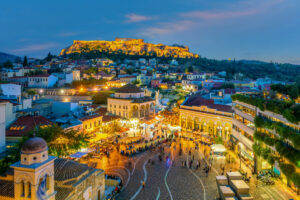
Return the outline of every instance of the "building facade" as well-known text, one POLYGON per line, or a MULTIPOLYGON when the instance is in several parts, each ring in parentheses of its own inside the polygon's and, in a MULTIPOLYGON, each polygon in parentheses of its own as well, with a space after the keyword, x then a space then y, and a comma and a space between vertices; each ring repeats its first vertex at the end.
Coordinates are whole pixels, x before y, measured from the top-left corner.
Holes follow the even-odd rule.
POLYGON ((190 96, 180 107, 180 111, 179 122, 181 127, 184 134, 189 132, 199 134, 204 134, 209 135, 215 137, 222 137, 223 141, 228 141, 230 137, 232 126, 232 111, 231 106, 229 106, 214 104, 213 100, 205 99, 201 97, 197 96, 190 96))
POLYGON ((57 83, 58 79, 56 76, 45 74, 47 75, 41 75, 29 76, 28 79, 28 87, 35 88, 48 88, 55 87, 53 86, 57 83))
POLYGON ((129 84, 122 87, 117 90, 113 97, 109 97, 107 100, 108 112, 115 115, 126 118, 140 118, 147 117, 153 114, 154 114, 155 110, 154 111, 155 100, 150 97, 145 96, 143 91, 138 87, 134 85, 129 84))
POLYGON ((254 119, 257 113, 257 108, 254 106, 242 102, 236 101, 234 101, 233 104, 234 115, 233 119, 232 134, 231 140, 233 144, 234 150, 244 161, 248 163, 248 166, 253 169, 254 169, 254 162, 255 162, 253 150, 254 138, 254 132, 255 130, 254 119))
POLYGON ((5 115, 5 108, 6 106, 5 102, 0 102, 0 153, 4 152, 6 150, 6 146, 5 131, 6 124, 5 115))

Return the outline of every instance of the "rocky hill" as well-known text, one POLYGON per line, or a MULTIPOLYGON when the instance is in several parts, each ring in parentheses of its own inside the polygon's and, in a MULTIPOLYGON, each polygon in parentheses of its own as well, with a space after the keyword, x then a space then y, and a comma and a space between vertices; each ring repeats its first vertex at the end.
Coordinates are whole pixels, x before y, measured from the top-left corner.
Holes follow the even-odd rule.
POLYGON ((115 52, 122 53, 130 55, 139 55, 144 56, 142 55, 148 56, 155 55, 158 57, 163 57, 186 58, 198 58, 199 56, 198 54, 194 54, 190 52, 187 46, 176 45, 170 46, 162 44, 145 43, 143 39, 120 38, 116 38, 115 41, 85 41, 75 40, 72 45, 66 48, 61 51, 60 56, 76 53, 80 53, 94 51, 114 53, 115 52))

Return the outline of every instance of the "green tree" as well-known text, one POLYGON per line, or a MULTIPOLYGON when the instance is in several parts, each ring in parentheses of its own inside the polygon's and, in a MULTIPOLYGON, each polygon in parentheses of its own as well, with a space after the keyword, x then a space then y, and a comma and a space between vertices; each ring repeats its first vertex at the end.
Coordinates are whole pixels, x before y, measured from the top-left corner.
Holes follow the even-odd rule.
POLYGON ((45 57, 46 61, 49 61, 47 62, 51 61, 54 56, 49 52, 46 58, 45 57))
POLYGON ((293 85, 292 85, 288 92, 288 96, 289 95, 291 99, 295 99, 298 98, 299 94, 299 89, 297 85, 295 84, 293 85))
POLYGON ((23 64, 24 67, 29 65, 28 64, 27 56, 24 56, 23 63, 23 64))
MULTIPOLYGON (((87 147, 89 137, 81 132, 76 131, 72 129, 69 129, 65 130, 60 126, 56 124, 54 124, 54 125, 43 128, 37 128, 29 133, 29 135, 27 139, 26 137, 21 141, 26 141, 29 137, 33 137, 34 136, 43 138, 47 143, 48 145, 48 150, 50 154, 59 157, 61 157, 69 155, 83 148, 87 147)), ((22 146, 22 142, 18 145, 22 146)))
POLYGON ((26 91, 28 95, 34 95, 38 93, 34 90, 30 89, 26 91))
POLYGON ((2 64, 3 68, 12 68, 13 66, 12 62, 8 60, 9 61, 7 61, 2 64))

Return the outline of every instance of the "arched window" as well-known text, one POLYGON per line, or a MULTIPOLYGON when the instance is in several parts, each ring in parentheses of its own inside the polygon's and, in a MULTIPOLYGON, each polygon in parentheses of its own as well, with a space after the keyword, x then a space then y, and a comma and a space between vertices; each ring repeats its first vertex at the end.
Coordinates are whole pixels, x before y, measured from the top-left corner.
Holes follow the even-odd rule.
POLYGON ((24 197, 25 195, 25 182, 23 181, 21 181, 21 197, 24 197))
POLYGON ((50 176, 48 175, 46 175, 46 190, 47 192, 50 188, 50 176))
POLYGON ((31 198, 31 183, 29 181, 28 186, 28 198, 31 198))

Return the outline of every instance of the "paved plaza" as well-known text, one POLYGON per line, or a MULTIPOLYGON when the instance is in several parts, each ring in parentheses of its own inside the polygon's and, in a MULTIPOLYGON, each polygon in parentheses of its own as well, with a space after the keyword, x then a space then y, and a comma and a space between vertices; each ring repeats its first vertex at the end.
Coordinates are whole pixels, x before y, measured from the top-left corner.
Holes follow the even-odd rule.
MULTIPOLYGON (((207 146, 201 145, 199 149, 195 150, 195 144, 191 141, 179 139, 169 144, 163 144, 164 150, 162 161, 159 160, 160 149, 149 150, 132 157, 123 156, 114 150, 109 157, 104 157, 100 159, 94 158, 89 161, 97 164, 97 168, 101 168, 105 170, 107 174, 113 175, 121 177, 124 186, 120 193, 116 198, 119 200, 134 200, 132 199, 143 200, 151 199, 176 200, 211 200, 218 199, 218 193, 215 176, 222 173, 221 165, 213 161, 211 170, 207 178, 203 169, 208 162, 204 156, 204 152, 208 153, 207 146), (193 168, 182 167, 183 161, 189 161, 194 157, 193 168), (200 168, 195 169, 196 161, 200 161, 200 168), (183 151, 179 155, 180 143, 183 151), (141 186, 143 181, 146 183, 144 188, 141 186), (191 155, 188 154, 191 150, 191 155)), ((276 184, 272 186, 266 186, 252 178, 250 185, 250 192, 254 199, 261 200, 276 200, 297 199, 297 197, 293 197, 291 192, 285 189, 287 187, 281 187, 281 184, 276 184)), ((231 170, 238 170, 239 166, 239 162, 237 160, 234 164, 226 165, 225 172, 231 170)))

